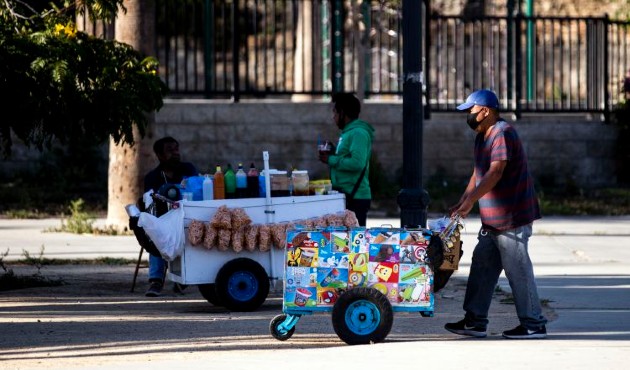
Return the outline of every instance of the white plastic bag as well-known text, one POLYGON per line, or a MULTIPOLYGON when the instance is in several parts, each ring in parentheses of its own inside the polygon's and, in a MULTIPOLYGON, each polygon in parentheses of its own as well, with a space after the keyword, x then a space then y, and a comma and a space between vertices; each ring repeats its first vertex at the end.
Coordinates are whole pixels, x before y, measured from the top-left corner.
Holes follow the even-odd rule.
POLYGON ((147 210, 148 210, 151 205, 153 204, 153 200, 152 195, 154 193, 153 189, 150 189, 150 190, 144 193, 143 195, 144 209, 147 210))
POLYGON ((146 212, 142 212, 139 217, 138 226, 142 227, 155 245, 164 259, 168 261, 172 261, 182 254, 184 246, 184 212, 182 202, 180 202, 179 207, 171 210, 158 218, 146 212))

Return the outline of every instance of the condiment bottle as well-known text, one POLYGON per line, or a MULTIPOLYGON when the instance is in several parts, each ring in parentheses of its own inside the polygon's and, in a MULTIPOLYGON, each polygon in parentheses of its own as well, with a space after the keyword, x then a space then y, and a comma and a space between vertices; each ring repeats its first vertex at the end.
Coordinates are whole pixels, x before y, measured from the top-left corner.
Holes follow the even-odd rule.
POLYGON ((259 197, 259 174, 256 168, 252 162, 250 168, 247 174, 247 189, 248 197, 255 198, 259 197))
POLYGON ((225 173, 225 193, 226 199, 232 199, 236 198, 236 179, 235 174, 232 168, 231 164, 228 164, 225 173))
POLYGON ((239 162, 238 169, 235 176, 236 178, 236 197, 239 198, 246 198, 247 196, 247 175, 243 169, 243 164, 239 162))
POLYGON ((212 178, 208 175, 205 175, 205 176, 204 180, 202 184, 202 188, 203 200, 210 200, 214 199, 214 191, 213 182, 212 178))
POLYGON ((214 190, 214 199, 225 199, 225 178, 220 165, 217 164, 216 169, 216 171, 214 175, 214 184, 213 182, 214 190))

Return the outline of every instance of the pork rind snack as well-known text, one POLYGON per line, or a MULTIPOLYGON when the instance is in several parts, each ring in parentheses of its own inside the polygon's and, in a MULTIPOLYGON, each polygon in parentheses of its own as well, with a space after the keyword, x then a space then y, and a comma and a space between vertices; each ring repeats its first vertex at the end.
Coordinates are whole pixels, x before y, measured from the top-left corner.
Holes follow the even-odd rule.
POLYGON ((271 239, 274 246, 278 249, 285 249, 287 244, 286 242, 287 230, 296 228, 292 222, 284 222, 282 223, 273 224, 270 226, 271 234, 271 239))
POLYGON ((232 235, 231 230, 225 229, 222 229, 218 230, 218 241, 217 245, 218 249, 222 251, 226 251, 230 248, 231 233, 232 235))
POLYGON ((235 208, 231 209, 231 219, 232 227, 235 229, 239 229, 243 227, 251 224, 251 219, 242 208, 235 208))
POLYGON ((353 211, 349 210, 346 209, 344 212, 344 216, 343 225, 347 227, 347 228, 358 227, 359 223, 355 213, 353 211))
POLYGON ((203 242, 204 235, 204 231, 205 227, 203 222, 196 220, 192 220, 189 225, 188 230, 188 237, 190 241, 191 245, 197 246, 203 242))
POLYGON ((211 221, 212 226, 218 229, 232 229, 232 213, 225 205, 219 207, 216 212, 211 221))
POLYGON ((298 224, 302 226, 306 229, 310 229, 314 228, 315 219, 313 218, 308 218, 310 219, 301 220, 300 222, 296 222, 296 224, 298 224))
POLYGON ((282 224, 277 223, 275 224, 271 224, 270 227, 271 243, 278 249, 284 248, 286 244, 286 240, 282 241, 285 236, 285 226, 282 224))
POLYGON ((331 226, 336 227, 344 226, 344 219, 345 215, 342 213, 338 213, 340 214, 328 214, 323 217, 326 221, 327 226, 331 226))
POLYGON ((212 223, 206 223, 204 226, 205 229, 203 241, 203 246, 207 249, 211 249, 217 245, 217 239, 218 235, 217 230, 210 224, 212 223))
POLYGON ((315 218, 313 223, 313 227, 318 228, 325 228, 328 226, 326 218, 323 216, 321 217, 315 218))
POLYGON ((234 252, 239 253, 243 250, 244 246, 244 227, 240 227, 242 228, 234 229, 232 231, 231 238, 231 242, 232 248, 234 252))
POLYGON ((258 242, 260 251, 265 252, 270 250, 271 234, 270 226, 268 225, 263 225, 265 224, 259 226, 258 233, 258 242))
POLYGON ((258 241, 259 231, 260 225, 249 225, 245 226, 244 239, 244 248, 248 251, 252 252, 256 249, 258 241))

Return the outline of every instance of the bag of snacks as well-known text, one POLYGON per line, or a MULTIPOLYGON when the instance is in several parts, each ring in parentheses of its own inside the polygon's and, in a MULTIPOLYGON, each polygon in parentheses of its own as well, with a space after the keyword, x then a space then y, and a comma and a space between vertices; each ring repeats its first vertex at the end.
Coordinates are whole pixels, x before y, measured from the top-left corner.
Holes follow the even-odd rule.
POLYGON ((244 241, 244 227, 240 227, 242 228, 236 228, 232 230, 231 241, 232 248, 234 252, 239 253, 243 250, 244 246, 243 247, 244 241))
POLYGON ((205 229, 203 241, 203 246, 207 249, 211 249, 217 245, 217 241, 218 233, 216 229, 210 224, 212 223, 207 223, 204 225, 205 229))
POLYGON ((217 210, 215 214, 210 222, 215 228, 220 229, 232 229, 232 214, 230 210, 225 206, 220 206, 217 210))
POLYGON ((188 230, 188 237, 190 241, 191 245, 195 246, 201 244, 204 238, 204 233, 205 227, 203 222, 196 220, 192 220, 189 225, 188 230))
POLYGON ((217 246, 220 251, 225 251, 229 250, 231 237, 231 230, 225 229, 222 229, 218 230, 218 241, 217 246))
POLYGON ((270 226, 268 225, 262 224, 264 225, 260 225, 258 232, 259 239, 258 240, 259 247, 260 251, 265 252, 270 250, 271 235, 270 226))
POLYGON ((248 225, 252 222, 250 218, 242 208, 233 208, 235 209, 231 209, 231 219, 232 227, 236 229, 238 229, 248 225))

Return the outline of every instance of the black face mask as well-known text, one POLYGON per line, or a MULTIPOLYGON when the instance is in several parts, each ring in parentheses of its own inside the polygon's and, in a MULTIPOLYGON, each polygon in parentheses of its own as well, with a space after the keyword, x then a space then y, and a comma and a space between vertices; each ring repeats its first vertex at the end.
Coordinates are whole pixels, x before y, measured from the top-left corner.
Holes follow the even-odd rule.
POLYGON ((481 121, 477 121, 477 118, 479 114, 481 111, 473 113, 468 113, 467 118, 467 123, 469 127, 473 130, 476 130, 477 128, 481 123, 481 121))

